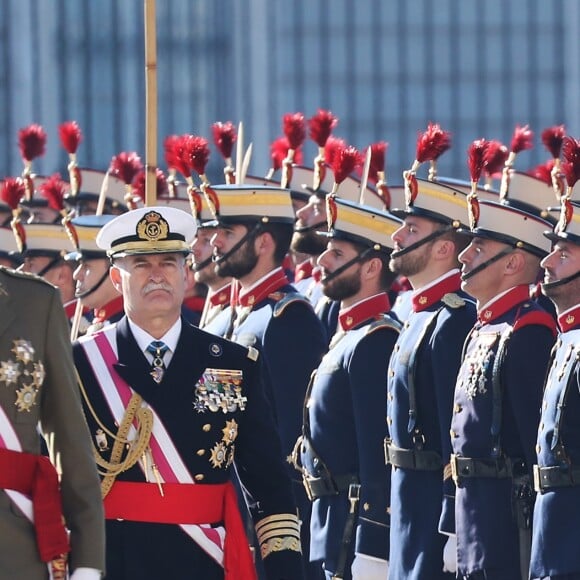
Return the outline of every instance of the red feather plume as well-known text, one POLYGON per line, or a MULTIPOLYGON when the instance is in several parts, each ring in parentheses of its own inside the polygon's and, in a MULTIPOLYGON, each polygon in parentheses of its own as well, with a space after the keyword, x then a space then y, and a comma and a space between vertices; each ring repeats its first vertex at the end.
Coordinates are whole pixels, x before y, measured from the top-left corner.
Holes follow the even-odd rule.
POLYGON ((186 163, 190 170, 194 171, 200 176, 205 174, 205 169, 209 159, 210 152, 207 140, 203 137, 192 135, 185 135, 182 143, 183 149, 181 155, 182 160, 186 163))
POLYGON ((427 129, 424 133, 419 133, 416 150, 416 160, 421 163, 438 159, 441 154, 448 150, 451 146, 451 133, 447 131, 442 130, 439 124, 429 123, 427 129))
POLYGON ((533 140, 534 134, 528 125, 523 126, 516 125, 512 138, 510 147, 510 151, 516 154, 524 150, 531 149, 533 146, 533 140))
POLYGON ((287 138, 284 136, 276 139, 271 143, 270 148, 270 157, 272 161, 272 168, 276 171, 282 168, 283 161, 287 156, 289 145, 287 138))
POLYGON ((384 173, 385 167, 385 163, 386 151, 388 147, 388 143, 384 141, 380 141, 370 145, 371 149, 371 158, 368 179, 375 184, 380 178, 378 174, 380 173, 384 173))
POLYGON ((165 160, 169 169, 172 170, 178 171, 187 179, 191 177, 191 169, 184 156, 184 145, 187 135, 170 135, 164 141, 164 152, 165 160))
POLYGON ((564 173, 569 188, 572 188, 580 178, 580 140, 568 136, 564 138, 562 146, 562 154, 565 161, 562 165, 562 172, 564 173))
POLYGON ((24 183, 21 178, 8 177, 3 180, 1 194, 1 198, 13 211, 17 210, 21 200, 25 195, 25 188, 24 183))
POLYGON ((82 139, 82 133, 80 128, 76 121, 67 121, 58 126, 59 136, 64 149, 71 155, 75 154, 82 139))
POLYGON ((120 179, 127 185, 131 184, 136 174, 143 169, 143 165, 139 156, 136 152, 122 152, 112 158, 110 166, 110 173, 120 179))
POLYGON ((214 144, 221 154, 226 159, 231 158, 233 147, 233 145, 237 138, 236 129, 232 123, 228 121, 227 123, 217 122, 212 125, 212 132, 214 144))
POLYGON ((483 169, 486 175, 490 177, 496 173, 501 172, 509 155, 509 152, 506 146, 497 140, 490 140, 488 143, 487 149, 484 155, 484 167, 483 169))
POLYGON ((337 151, 331 164, 334 175, 334 180, 336 184, 342 183, 347 176, 354 171, 354 170, 361 162, 361 154, 354 146, 347 146, 340 150, 337 151))
POLYGON ((565 125, 560 125, 558 126, 554 126, 544 129, 541 134, 541 138, 542 142, 554 159, 559 159, 563 142, 566 135, 565 125))
POLYGON ((485 160, 485 156, 489 146, 489 142, 484 139, 478 139, 471 143, 468 148, 468 158, 467 163, 472 183, 477 183, 479 180, 484 167, 485 160))
POLYGON ((554 185, 553 184, 552 175, 552 171, 555 164, 554 159, 548 159, 545 163, 537 165, 526 172, 529 175, 545 183, 550 186, 554 185))
POLYGON ((65 208, 64 199, 67 188, 67 184, 62 179, 60 173, 56 173, 51 176, 39 186, 39 190, 43 198, 45 198, 48 202, 49 207, 57 211, 62 212, 65 208))
POLYGON ((331 111, 320 109, 318 109, 317 113, 308 120, 309 134, 310 138, 320 147, 324 147, 332 131, 338 123, 338 119, 333 115, 331 111))
POLYGON ((21 155, 25 161, 30 162, 37 157, 44 155, 45 152, 47 136, 42 126, 36 124, 32 124, 19 130, 18 135, 18 143, 21 155))
POLYGON ((333 164, 335 157, 339 152, 347 147, 345 140, 336 137, 330 136, 327 141, 325 148, 325 159, 327 164, 331 166, 333 164))
MULTIPOLYGON (((132 194, 144 201, 146 196, 146 174, 145 170, 142 170, 137 173, 132 182, 132 194)), ((161 169, 157 168, 156 171, 156 198, 162 197, 168 195, 168 187, 165 175, 161 169)))
POLYGON ((299 112, 295 113, 288 113, 283 116, 283 131, 288 140, 291 149, 297 150, 304 142, 306 135, 305 122, 304 115, 299 112))

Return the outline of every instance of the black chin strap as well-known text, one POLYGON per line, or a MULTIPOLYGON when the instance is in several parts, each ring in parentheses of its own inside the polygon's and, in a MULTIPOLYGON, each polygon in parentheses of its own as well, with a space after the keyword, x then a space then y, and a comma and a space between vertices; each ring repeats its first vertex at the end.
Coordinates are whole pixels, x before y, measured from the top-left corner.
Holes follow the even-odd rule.
POLYGON ((574 280, 580 276, 580 270, 574 274, 565 278, 552 282, 545 283, 541 283, 541 288, 550 290, 551 289, 559 286, 564 285, 574 280))
POLYGON ((514 251, 516 248, 509 246, 491 258, 467 273, 461 275, 461 280, 466 280, 483 270, 500 259, 514 251))
POLYGON ((418 241, 400 250, 394 250, 391 254, 391 259, 395 259, 404 255, 408 253, 446 233, 452 229, 452 225, 448 225, 443 228, 435 231, 418 241))
POLYGON ((53 258, 43 269, 36 274, 37 276, 42 277, 52 268, 58 264, 61 260, 62 259, 60 256, 53 258))
POLYGON ((294 232, 299 233, 306 233, 327 225, 326 221, 323 221, 316 223, 309 226, 295 227, 294 228, 294 232))
POLYGON ((210 256, 198 264, 196 263, 192 265, 192 269, 194 272, 198 272, 204 269, 205 268, 214 261, 212 255, 210 255, 210 256))
POLYGON ((226 253, 220 256, 212 256, 212 261, 215 263, 219 263, 228 259, 232 255, 247 241, 253 236, 257 233, 261 226, 261 222, 257 222, 252 229, 248 229, 247 233, 226 253))
POLYGON ((332 280, 356 263, 361 261, 374 249, 368 248, 355 257, 324 277, 322 280, 323 283, 326 283, 332 280))
POLYGON ((75 293, 75 298, 79 299, 87 297, 101 287, 102 285, 109 276, 109 271, 107 269, 97 283, 87 290, 81 293, 75 293))

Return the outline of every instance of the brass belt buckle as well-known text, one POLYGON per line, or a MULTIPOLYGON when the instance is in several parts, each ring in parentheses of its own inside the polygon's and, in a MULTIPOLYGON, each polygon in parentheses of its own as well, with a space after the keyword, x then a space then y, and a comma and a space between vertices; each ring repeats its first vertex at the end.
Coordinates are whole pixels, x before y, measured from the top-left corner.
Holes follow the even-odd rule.
POLYGON ((360 488, 361 488, 360 484, 349 484, 348 497, 350 504, 350 513, 355 514, 358 503, 360 499, 360 488))
POLYGON ((457 455, 455 454, 451 454, 450 457, 450 464, 451 468, 452 478, 456 485, 458 484, 459 474, 458 475, 458 470, 457 455))
POLYGON ((539 465, 535 464, 533 466, 533 475, 534 489, 537 493, 541 493, 542 492, 541 483, 541 478, 540 469, 539 465))

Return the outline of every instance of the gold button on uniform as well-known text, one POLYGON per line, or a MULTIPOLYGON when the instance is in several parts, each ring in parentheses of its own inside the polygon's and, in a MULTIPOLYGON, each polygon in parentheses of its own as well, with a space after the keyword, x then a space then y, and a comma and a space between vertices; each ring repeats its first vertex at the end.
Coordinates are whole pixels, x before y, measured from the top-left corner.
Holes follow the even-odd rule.
POLYGON ((454 412, 456 413, 460 413, 458 412, 462 411, 462 406, 460 404, 456 403, 454 406, 454 412))
POLYGON ((203 456, 205 453, 206 452, 205 449, 200 449, 197 451, 197 455, 199 456, 203 456))
POLYGON ((196 474, 194 477, 195 480, 198 481, 202 481, 204 478, 205 477, 204 474, 196 474))
POLYGON ((211 424, 204 424, 202 428, 204 432, 209 432, 211 428, 211 424))

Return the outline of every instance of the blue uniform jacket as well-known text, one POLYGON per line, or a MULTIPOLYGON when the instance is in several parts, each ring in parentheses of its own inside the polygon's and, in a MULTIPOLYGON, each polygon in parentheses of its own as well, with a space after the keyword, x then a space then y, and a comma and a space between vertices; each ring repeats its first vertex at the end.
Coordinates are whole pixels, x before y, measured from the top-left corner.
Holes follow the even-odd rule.
MULTIPOLYGON (((398 335, 399 323, 388 315, 383 315, 379 320, 365 321, 343 334, 337 333, 328 352, 317 369, 305 410, 309 417, 310 435, 314 453, 308 440, 303 440, 301 458, 302 465, 312 477, 321 477, 317 453, 333 476, 357 475, 361 486, 358 513, 355 526, 356 538, 351 547, 351 558, 354 551, 387 560, 389 543, 389 472, 384 461, 383 442, 385 434, 384 410, 386 401, 385 386, 388 360, 398 335)), ((335 571, 347 515, 350 506, 346 490, 337 495, 322 497, 314 501, 311 518, 311 560, 323 560, 327 570, 335 571)))
MULTIPOLYGON (((528 286, 518 286, 505 293, 479 314, 480 321, 470 335, 456 385, 451 430, 453 451, 458 456, 490 460, 507 456, 516 466, 515 481, 508 477, 460 477, 456 492, 456 527, 458 551, 458 571, 465 575, 481 570, 492 570, 506 578, 520 578, 519 531, 514 515, 516 506, 512 501, 516 485, 531 495, 531 473, 535 458, 534 446, 537 432, 542 388, 555 335, 555 323, 552 317, 528 297, 528 286), (524 489, 516 479, 527 474, 529 478, 524 489), (501 394, 500 403, 494 403, 494 392, 501 394), (492 376, 497 376, 495 392, 492 376)), ((529 509, 534 504, 530 498, 529 509)))
MULTIPOLYGON (((176 350, 160 384, 155 383, 150 375, 150 365, 139 348, 130 330, 127 319, 123 318, 117 325, 118 364, 114 367, 122 377, 159 415, 194 480, 205 484, 224 483, 230 480, 233 459, 242 483, 251 496, 250 503, 255 521, 276 513, 295 513, 295 506, 270 408, 263 395, 258 364, 249 355, 247 349, 193 327, 184 321, 176 350), (196 403, 196 384, 207 368, 240 369, 243 373, 242 393, 247 399, 245 410, 239 407, 224 414, 219 407, 216 412, 196 403), (237 432, 235 438, 226 448, 224 455, 218 452, 232 426, 234 421, 237 432)), ((161 578, 206 580, 223 577, 223 570, 176 525, 107 521, 107 578, 114 580, 161 578)), ((102 441, 97 435, 102 426, 116 434, 117 429, 82 346, 78 342, 74 347, 75 362, 92 408, 84 401, 87 420, 97 449, 102 441)), ((301 578, 301 557, 297 551, 283 550, 272 554, 264 560, 269 579, 301 578)), ((137 465, 117 476, 119 480, 143 482, 145 477, 137 465)), ((101 455, 108 460, 113 441, 108 436, 107 449, 101 455)), ((88 336, 81 340, 95 340, 88 336)))
POLYGON ((403 449, 413 449, 413 426, 421 428, 420 438, 425 450, 438 452, 447 468, 433 471, 393 468, 391 479, 391 523, 389 576, 390 580, 411 579, 417 580, 451 578, 442 572, 443 562, 442 555, 446 537, 438 531, 454 532, 454 486, 448 465, 451 452, 449 432, 452 412, 453 393, 465 338, 475 321, 475 305, 459 288, 459 274, 455 271, 446 278, 424 292, 415 292, 413 298, 413 310, 404 324, 389 364, 387 407, 387 421, 393 445, 403 449), (415 425, 410 424, 409 380, 415 384, 417 419, 415 425), (414 372, 410 374, 409 363, 412 356, 416 357, 414 372))
MULTIPOLYGON (((580 307, 561 316, 566 320, 559 322, 563 331, 557 342, 543 397, 542 410, 536 449, 538 466, 543 467, 559 466, 565 471, 568 461, 575 466, 580 466, 580 307), (564 454, 558 454, 558 442, 563 445, 564 454)), ((534 512, 531 569, 531 578, 562 574, 580 574, 580 551, 578 547, 578 534, 580 519, 580 485, 549 489, 537 494, 534 512)))

